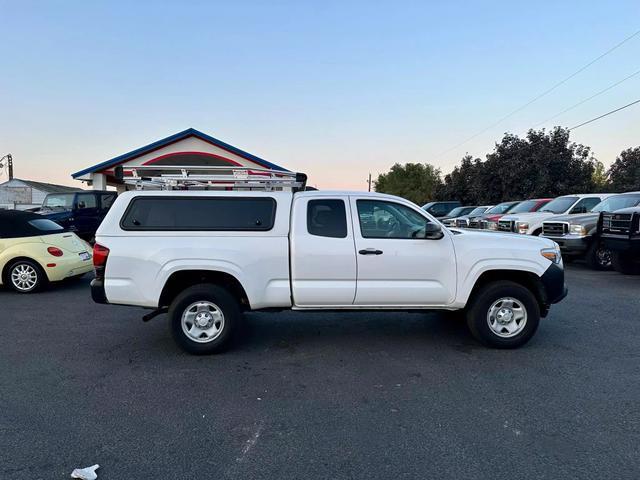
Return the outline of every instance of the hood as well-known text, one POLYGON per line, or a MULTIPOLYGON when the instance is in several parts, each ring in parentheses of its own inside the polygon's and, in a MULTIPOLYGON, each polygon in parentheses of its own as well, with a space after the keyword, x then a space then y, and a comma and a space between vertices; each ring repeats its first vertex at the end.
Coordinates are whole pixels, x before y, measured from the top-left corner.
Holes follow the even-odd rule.
POLYGON ((582 224, 597 221, 600 213, 582 213, 584 214, 562 215, 552 216, 544 221, 559 222, 566 222, 578 224, 582 224))
POLYGON ((557 215, 551 212, 529 212, 511 215, 507 214, 502 217, 502 220, 519 221, 528 222, 545 220, 557 215))
POLYGON ((633 207, 629 207, 621 209, 615 211, 615 213, 621 213, 625 214, 634 213, 640 213, 640 206, 637 206, 633 207))
POLYGON ((41 215, 46 218, 55 222, 63 221, 69 218, 72 214, 72 212, 68 210, 50 209, 42 209, 42 208, 34 212, 35 213, 41 215))
POLYGON ((495 222, 502 218, 505 215, 503 214, 488 214, 490 215, 485 215, 484 214, 483 219, 491 222, 495 222))
POLYGON ((553 247, 555 242, 544 237, 528 235, 516 235, 512 233, 501 233, 496 231, 486 230, 473 230, 459 229, 459 235, 454 236, 454 239, 460 236, 464 236, 467 238, 471 238, 480 242, 486 239, 487 241, 494 240, 503 241, 511 244, 514 242, 527 242, 539 245, 540 248, 553 247))

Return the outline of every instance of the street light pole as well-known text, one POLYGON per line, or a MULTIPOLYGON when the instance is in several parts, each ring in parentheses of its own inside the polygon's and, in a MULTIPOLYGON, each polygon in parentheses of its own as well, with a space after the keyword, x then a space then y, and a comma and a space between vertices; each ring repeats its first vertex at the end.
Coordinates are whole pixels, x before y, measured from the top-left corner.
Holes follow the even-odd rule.
POLYGON ((7 167, 9 179, 10 180, 14 179, 13 178, 13 164, 12 155, 8 154, 1 158, 0 159, 0 168, 2 168, 5 164, 7 167), (6 164, 1 163, 6 159, 6 164))

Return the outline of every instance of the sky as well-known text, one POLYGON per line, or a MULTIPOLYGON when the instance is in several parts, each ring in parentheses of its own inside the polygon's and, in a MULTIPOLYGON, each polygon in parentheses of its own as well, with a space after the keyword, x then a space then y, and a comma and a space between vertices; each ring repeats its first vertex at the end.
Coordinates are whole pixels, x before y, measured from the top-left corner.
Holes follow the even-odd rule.
MULTIPOLYGON (((448 174, 466 153, 483 159, 507 131, 523 136, 530 127, 570 127, 640 98, 640 74, 545 124, 546 119, 640 70, 640 34, 538 101, 462 145, 456 146, 504 117, 640 29, 639 1, 485 1, 479 2, 377 1, 201 1, 0 1, 0 155, 13 154, 16 177, 77 186, 72 173, 191 127, 287 168, 309 174, 310 183, 321 188, 367 189, 367 176, 386 172, 394 163, 427 162, 448 174)), ((640 104, 571 132, 573 141, 591 146, 594 156, 608 166, 624 148, 640 146, 640 104)))

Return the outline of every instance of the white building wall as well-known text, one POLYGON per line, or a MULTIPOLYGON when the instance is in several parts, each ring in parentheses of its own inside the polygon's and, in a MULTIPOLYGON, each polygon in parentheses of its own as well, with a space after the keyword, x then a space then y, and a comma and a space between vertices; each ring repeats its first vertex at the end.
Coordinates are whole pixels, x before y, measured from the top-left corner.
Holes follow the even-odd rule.
POLYGON ((19 179, 13 179, 4 183, 0 184, 0 208, 9 209, 19 209, 21 210, 38 207, 42 204, 47 193, 23 182, 19 179))

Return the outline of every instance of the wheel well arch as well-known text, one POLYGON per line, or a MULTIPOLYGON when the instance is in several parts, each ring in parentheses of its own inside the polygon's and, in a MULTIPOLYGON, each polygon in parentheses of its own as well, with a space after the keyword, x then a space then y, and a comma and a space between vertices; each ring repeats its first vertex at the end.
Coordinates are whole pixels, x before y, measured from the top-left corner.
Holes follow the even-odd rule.
POLYGON ((20 261, 28 261, 36 264, 44 275, 45 282, 48 278, 45 270, 40 263, 36 260, 30 257, 24 256, 19 256, 8 259, 2 268, 2 272, 0 272, 0 278, 4 284, 8 283, 9 277, 8 279, 9 269, 15 262, 20 261))
POLYGON ((485 271, 479 276, 474 285, 469 296, 468 302, 472 300, 479 290, 487 284, 497 281, 511 281, 521 285, 528 289, 533 293, 539 304, 541 313, 544 315, 547 309, 546 291, 540 277, 534 273, 521 270, 499 269, 485 271))
POLYGON ((199 284, 206 283, 210 283, 222 286, 226 289, 236 298, 243 309, 250 309, 250 303, 248 297, 244 288, 237 278, 232 275, 225 272, 210 270, 180 270, 171 274, 164 285, 158 301, 158 307, 168 307, 176 296, 182 291, 187 288, 199 284))

